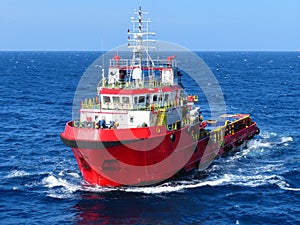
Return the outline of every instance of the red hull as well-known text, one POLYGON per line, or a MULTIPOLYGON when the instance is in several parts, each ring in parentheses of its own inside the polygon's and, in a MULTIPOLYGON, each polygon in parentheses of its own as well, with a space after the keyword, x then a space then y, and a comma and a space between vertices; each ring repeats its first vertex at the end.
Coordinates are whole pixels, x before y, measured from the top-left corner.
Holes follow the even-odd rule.
POLYGON ((183 170, 188 171, 195 168, 206 169, 217 156, 251 138, 257 133, 256 123, 253 123, 249 126, 233 134, 227 136, 220 142, 214 142, 205 133, 198 124, 192 128, 187 127, 174 131, 168 131, 163 127, 152 127, 142 128, 109 130, 93 129, 80 129, 72 127, 70 121, 66 126, 65 132, 60 135, 65 144, 71 147, 78 164, 80 170, 85 181, 91 184, 102 186, 141 185, 149 185, 161 182, 175 175, 178 171, 183 170), (199 129, 204 132, 199 134, 199 129))

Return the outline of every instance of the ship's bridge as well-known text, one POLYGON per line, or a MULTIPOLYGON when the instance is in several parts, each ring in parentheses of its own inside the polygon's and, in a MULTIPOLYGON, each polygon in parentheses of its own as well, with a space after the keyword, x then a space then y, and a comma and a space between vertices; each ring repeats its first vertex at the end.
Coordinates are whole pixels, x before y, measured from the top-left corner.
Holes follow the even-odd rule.
POLYGON ((124 109, 128 110, 140 110, 146 109, 150 110, 154 107, 157 108, 175 106, 183 103, 184 91, 181 87, 176 85, 176 86, 157 88, 130 89, 122 89, 102 88, 99 94, 100 98, 101 106, 102 109, 109 109, 120 110, 124 109))
POLYGON ((102 78, 98 85, 98 93, 101 88, 123 88, 128 89, 151 88, 155 88, 167 86, 171 86, 180 83, 180 79, 177 78, 181 75, 180 74, 177 69, 177 64, 175 60, 168 58, 167 60, 163 60, 159 59, 150 61, 146 60, 140 66, 136 66, 133 64, 131 59, 121 59, 118 57, 114 57, 114 59, 111 59, 109 64, 107 76, 102 76, 102 78))

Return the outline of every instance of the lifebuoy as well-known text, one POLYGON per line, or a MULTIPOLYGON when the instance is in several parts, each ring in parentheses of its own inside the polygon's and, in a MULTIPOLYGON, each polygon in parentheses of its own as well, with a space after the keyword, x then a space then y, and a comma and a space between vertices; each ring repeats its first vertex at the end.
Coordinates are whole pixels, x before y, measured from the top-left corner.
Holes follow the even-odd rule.
POLYGON ((258 135, 260 133, 260 129, 258 128, 256 128, 255 134, 258 135))
POLYGON ((159 132, 161 131, 159 127, 157 127, 156 130, 157 133, 161 133, 159 132))

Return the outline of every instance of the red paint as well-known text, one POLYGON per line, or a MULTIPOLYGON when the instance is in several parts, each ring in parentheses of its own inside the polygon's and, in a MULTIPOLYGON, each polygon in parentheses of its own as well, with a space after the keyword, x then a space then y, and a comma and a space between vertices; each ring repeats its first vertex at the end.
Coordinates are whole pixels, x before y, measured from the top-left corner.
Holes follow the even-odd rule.
MULTIPOLYGON (((61 135, 62 139, 87 141, 91 142, 105 142, 124 141, 120 145, 103 148, 94 149, 84 148, 72 148, 80 170, 86 182, 96 185, 107 186, 133 185, 144 185, 162 181, 173 176, 180 169, 187 171, 192 170, 200 165, 210 164, 212 159, 217 155, 222 154, 225 150, 224 148, 229 145, 235 145, 238 140, 242 139, 246 141, 248 136, 255 135, 256 129, 256 123, 252 123, 250 126, 239 131, 232 135, 227 135, 224 139, 224 147, 218 147, 217 143, 210 141, 208 137, 194 141, 187 127, 174 131, 168 131, 163 127, 132 128, 130 129, 107 129, 75 128, 71 126, 72 122, 66 123, 66 129, 61 135), (186 162, 182 167, 178 168, 178 160, 186 160, 186 162), (157 172, 155 166, 164 161, 164 166, 162 166, 157 172), (176 138, 174 142, 170 142, 170 135, 175 135, 176 138), (141 169, 137 170, 130 166, 140 167, 141 169), (189 157, 185 158, 188 152, 191 153, 189 157), (122 177, 122 184, 117 180, 122 177), (181 143, 177 143, 179 139, 181 143)), ((196 126, 196 130, 203 129, 206 125, 204 122, 201 127, 196 126)))

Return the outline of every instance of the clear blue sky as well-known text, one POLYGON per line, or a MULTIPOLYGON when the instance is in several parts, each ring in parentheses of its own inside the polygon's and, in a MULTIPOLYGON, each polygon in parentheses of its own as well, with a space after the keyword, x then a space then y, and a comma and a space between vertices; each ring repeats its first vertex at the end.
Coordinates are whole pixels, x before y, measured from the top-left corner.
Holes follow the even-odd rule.
POLYGON ((295 0, 162 0, 0 0, 0 50, 102 50, 101 43, 102 41, 105 51, 127 42, 127 30, 130 26, 129 20, 132 15, 134 9, 141 5, 144 10, 148 11, 152 22, 151 27, 157 34, 156 39, 176 43, 192 50, 218 50, 248 50, 295 51, 300 48, 300 0, 295 0))

